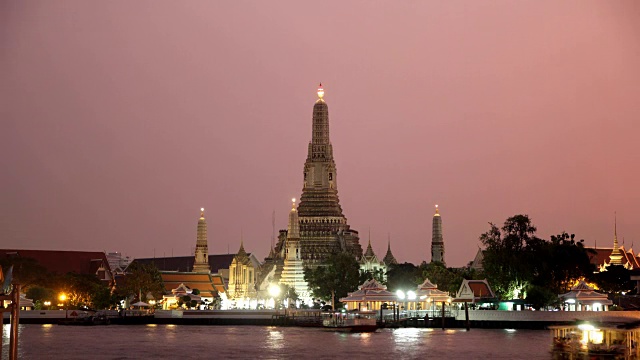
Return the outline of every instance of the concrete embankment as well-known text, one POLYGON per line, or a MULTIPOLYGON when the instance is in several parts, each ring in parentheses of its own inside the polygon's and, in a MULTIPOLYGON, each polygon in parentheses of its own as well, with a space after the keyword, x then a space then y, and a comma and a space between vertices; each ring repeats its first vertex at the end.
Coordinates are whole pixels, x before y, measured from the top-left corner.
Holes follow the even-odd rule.
MULTIPOLYGON (((108 313, 112 324, 167 324, 190 325, 248 325, 271 326, 321 326, 321 314, 317 311, 287 311, 286 316, 284 311, 264 310, 210 310, 204 311, 192 310, 178 311, 180 310, 165 311, 159 310, 152 316, 142 316, 143 312, 128 312, 120 315, 116 311, 108 313)), ((568 324, 577 320, 596 321, 640 321, 640 311, 618 311, 598 312, 584 311, 570 312, 556 311, 552 312, 540 311, 506 311, 477 310, 469 312, 469 324, 471 328, 544 329, 551 325, 568 324)), ((65 319, 65 312, 56 310, 44 311, 20 311, 20 324, 56 324, 61 320, 65 319)), ((408 317, 397 323, 386 322, 383 326, 423 327, 442 328, 442 318, 408 317)), ((444 328, 466 328, 466 323, 463 311, 454 316, 445 318, 444 328)), ((66 317, 87 315, 77 311, 69 310, 66 317)), ((9 323, 8 313, 4 315, 4 324, 9 323)))

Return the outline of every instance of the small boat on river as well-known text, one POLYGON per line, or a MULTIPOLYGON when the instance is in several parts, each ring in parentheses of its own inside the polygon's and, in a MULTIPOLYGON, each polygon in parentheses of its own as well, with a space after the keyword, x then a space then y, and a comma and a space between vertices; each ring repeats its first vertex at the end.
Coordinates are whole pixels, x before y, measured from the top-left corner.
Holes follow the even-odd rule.
POLYGON ((378 326, 376 319, 376 311, 357 311, 349 312, 335 311, 333 312, 323 313, 323 327, 328 330, 347 332, 373 332, 377 330, 378 326))
POLYGON ((608 321, 592 322, 580 321, 570 325, 549 326, 553 334, 552 359, 640 359, 640 321, 616 321, 608 321))

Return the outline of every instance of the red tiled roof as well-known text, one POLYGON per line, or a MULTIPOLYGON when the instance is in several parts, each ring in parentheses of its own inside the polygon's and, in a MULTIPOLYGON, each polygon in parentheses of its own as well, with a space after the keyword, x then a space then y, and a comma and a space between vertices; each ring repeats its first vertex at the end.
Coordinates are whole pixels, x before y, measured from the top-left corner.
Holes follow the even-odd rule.
POLYGON ((492 297, 491 291, 490 290, 487 285, 483 282, 475 282, 469 281, 469 287, 472 291, 475 297, 483 298, 486 297, 492 297))
POLYGON ((192 289, 198 289, 201 293, 208 294, 206 293, 212 294, 216 292, 223 293, 225 292, 223 281, 221 277, 217 275, 212 275, 200 273, 183 273, 161 272, 166 292, 170 292, 181 284, 183 284, 192 289))
POLYGON ((0 257, 10 257, 17 256, 34 259, 41 265, 49 271, 53 273, 64 274, 71 272, 82 274, 95 274, 101 266, 110 273, 111 271, 106 256, 104 252, 70 251, 42 250, 3 249, 0 249, 0 257))

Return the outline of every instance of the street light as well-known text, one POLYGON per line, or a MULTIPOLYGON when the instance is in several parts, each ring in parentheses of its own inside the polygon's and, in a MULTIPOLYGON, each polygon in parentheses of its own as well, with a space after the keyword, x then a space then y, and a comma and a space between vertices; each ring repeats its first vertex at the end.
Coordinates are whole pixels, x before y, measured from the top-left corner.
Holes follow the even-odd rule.
POLYGON ((65 312, 65 319, 69 318, 68 317, 66 303, 67 298, 66 294, 62 293, 59 295, 59 299, 63 304, 65 312))
POLYGON ((276 307, 275 304, 275 299, 278 298, 281 292, 281 291, 280 287, 276 284, 271 284, 268 290, 269 293, 272 298, 274 298, 274 308, 276 307))
POLYGON ((51 303, 50 301, 44 301, 43 305, 44 303, 44 305, 47 309, 48 311, 49 309, 49 305, 50 307, 51 303))

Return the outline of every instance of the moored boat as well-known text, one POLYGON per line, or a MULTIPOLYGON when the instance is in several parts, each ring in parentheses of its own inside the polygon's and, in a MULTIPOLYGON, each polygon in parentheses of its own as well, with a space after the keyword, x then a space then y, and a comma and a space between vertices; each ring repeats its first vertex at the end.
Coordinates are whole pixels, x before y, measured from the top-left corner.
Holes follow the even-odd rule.
POLYGON ((569 325, 550 326, 553 335, 552 354, 552 359, 640 359, 640 321, 622 322, 616 319, 617 321, 586 322, 582 321, 569 325))
POLYGON ((378 326, 376 319, 376 312, 372 311, 358 311, 350 312, 334 311, 336 312, 323 313, 323 326, 325 329, 345 332, 373 332, 377 330, 378 326))

